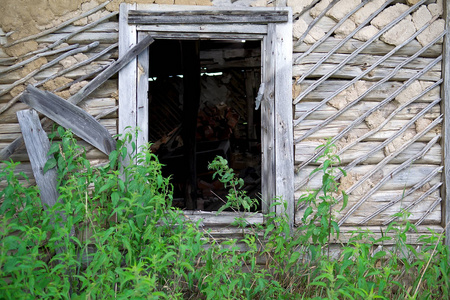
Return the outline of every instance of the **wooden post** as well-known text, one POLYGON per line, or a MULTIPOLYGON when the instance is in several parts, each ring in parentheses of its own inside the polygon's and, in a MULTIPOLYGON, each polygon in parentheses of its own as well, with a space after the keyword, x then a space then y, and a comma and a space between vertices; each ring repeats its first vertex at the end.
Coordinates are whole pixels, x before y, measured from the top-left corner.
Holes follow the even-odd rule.
POLYGON ((183 70, 183 118, 182 133, 186 163, 185 198, 186 208, 190 210, 196 209, 197 183, 196 160, 196 137, 197 119, 200 100, 200 68, 199 45, 199 41, 182 41, 183 70))
POLYGON ((443 99, 441 103, 441 108, 444 115, 441 144, 443 149, 442 156, 442 160, 444 167, 443 176, 442 180, 444 184, 442 185, 441 192, 443 201, 442 208, 442 224, 446 235, 445 244, 450 247, 450 240, 449 236, 450 230, 450 191, 449 193, 450 184, 450 106, 450 36, 449 32, 450 28, 450 3, 444 1, 443 17, 446 23, 445 27, 446 33, 444 37, 443 50, 442 74, 443 78, 443 82, 441 86, 441 98, 443 99))

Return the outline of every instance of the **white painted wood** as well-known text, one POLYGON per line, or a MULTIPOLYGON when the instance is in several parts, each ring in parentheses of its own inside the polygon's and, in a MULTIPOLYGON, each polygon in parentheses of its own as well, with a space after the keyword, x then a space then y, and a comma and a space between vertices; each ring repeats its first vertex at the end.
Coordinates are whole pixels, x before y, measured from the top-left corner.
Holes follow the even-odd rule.
MULTIPOLYGON (((118 130, 119 134, 124 134, 127 130, 127 127, 131 127, 128 130, 134 130, 137 126, 137 69, 137 59, 135 58, 119 72, 119 111, 118 130)), ((137 35, 136 26, 128 25, 128 21, 127 18, 129 9, 135 9, 137 5, 121 3, 120 7, 119 24, 119 57, 124 56, 131 47, 137 44, 137 35)), ((128 144, 128 152, 132 154, 132 146, 128 144)), ((126 165, 127 160, 123 161, 126 165)))

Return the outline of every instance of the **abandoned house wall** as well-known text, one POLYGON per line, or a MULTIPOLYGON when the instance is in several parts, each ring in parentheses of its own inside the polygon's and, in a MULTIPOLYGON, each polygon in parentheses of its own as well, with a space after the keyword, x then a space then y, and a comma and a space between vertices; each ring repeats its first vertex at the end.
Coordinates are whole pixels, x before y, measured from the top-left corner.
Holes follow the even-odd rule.
MULTIPOLYGON (((321 154, 315 148, 331 137, 348 175, 340 178, 340 188, 350 194, 348 207, 338 214, 341 226, 380 226, 392 221, 391 215, 406 207, 412 212, 410 219, 418 225, 442 227, 442 158, 441 129, 443 117, 441 108, 442 60, 442 42, 444 34, 443 0, 339 0, 286 0, 294 14, 293 37, 293 86, 295 171, 295 197, 320 185, 320 176, 308 177, 310 172, 321 163, 315 160, 321 154)), ((0 148, 2 159, 9 158, 23 163, 18 169, 33 177, 24 147, 10 147, 20 133, 16 112, 28 107, 20 102, 20 95, 28 84, 50 91, 66 99, 73 95, 118 57, 118 13, 120 1, 32 1, 0 0, 0 7, 7 12, 0 20, 0 148), (14 149, 10 157, 5 149, 14 149)), ((100 122, 113 134, 117 133, 118 79, 114 76, 79 105, 94 117, 100 115, 100 122)), ((125 1, 158 4, 264 6, 282 5, 284 1, 169 0, 125 1)), ((84 143, 88 150, 87 156, 95 163, 101 163, 107 158, 101 152, 84 143)), ((297 217, 301 214, 302 205, 298 205, 297 217)))

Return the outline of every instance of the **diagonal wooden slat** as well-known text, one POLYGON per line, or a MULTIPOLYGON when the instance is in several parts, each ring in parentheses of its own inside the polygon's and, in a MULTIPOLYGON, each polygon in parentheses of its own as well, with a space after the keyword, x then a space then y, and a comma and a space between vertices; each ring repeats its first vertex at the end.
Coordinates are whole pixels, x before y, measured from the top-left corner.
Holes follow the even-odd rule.
MULTIPOLYGON (((371 92, 392 78, 395 74, 399 72, 402 67, 411 62, 416 58, 422 53, 428 49, 424 47, 418 52, 414 55, 405 60, 401 63, 396 66, 388 75, 369 88, 361 95, 356 99, 348 104, 343 108, 322 122, 320 125, 310 129, 302 136, 294 141, 295 144, 303 140, 330 123, 360 101, 371 92)), ((370 114, 379 109, 394 99, 403 89, 398 89, 398 91, 390 96, 368 111, 364 113, 365 118, 370 115, 370 114)), ((432 62, 428 66, 417 73, 423 75, 436 65, 441 59, 432 62)), ((401 87, 405 88, 414 82, 414 80, 419 76, 414 76, 409 80, 401 87)), ((443 34, 437 38, 432 42, 437 42, 443 35, 443 34)), ((431 46, 431 43, 427 46, 431 46)))
MULTIPOLYGON (((348 62, 359 54, 363 50, 375 40, 384 33, 390 29, 394 26, 410 13, 417 9, 417 8, 427 0, 421 0, 416 4, 411 7, 387 25, 376 34, 357 49, 337 66, 327 74, 323 76, 299 95, 294 102, 295 105, 297 103, 320 84, 327 79, 338 70, 348 62)), ((297 84, 301 82, 322 64, 333 52, 330 51, 326 56, 314 66, 297 81, 297 84)), ((378 11, 374 13, 369 18, 378 14, 378 11)), ((384 4, 386 6, 389 1, 384 4)), ((362 25, 361 24, 357 29, 362 25)))
MULTIPOLYGON (((433 84, 411 99, 395 109, 390 115, 386 117, 384 121, 379 125, 365 134, 359 137, 352 142, 346 145, 336 153, 339 157, 348 150, 364 140, 378 132, 393 118, 401 111, 418 99, 422 97, 430 91, 442 83, 442 79, 437 82, 433 84)), ((300 189, 305 185, 313 178, 319 174, 316 172, 311 176, 305 179, 296 186, 296 190, 300 189)), ((398 137, 399 131, 397 134, 392 137, 388 140, 383 143, 383 147, 394 138, 398 137)), ((427 106, 417 115, 423 115, 428 111, 427 106)), ((439 103, 442 99, 433 100, 433 104, 430 108, 439 103)), ((380 150, 382 148, 374 148, 373 151, 375 152, 380 150)), ((362 160, 356 163, 360 163, 364 160, 362 160)), ((323 166, 322 164, 318 167, 320 168, 323 166)), ((406 130, 407 126, 404 126, 405 130, 406 130)))
MULTIPOLYGON (((425 73, 437 63, 442 60, 442 55, 434 60, 424 69, 419 72, 414 76, 407 81, 403 85, 387 98, 382 101, 389 101, 396 97, 397 95, 414 81, 425 73)), ((360 124, 368 115, 364 114, 358 118, 339 133, 339 134, 332 138, 331 142, 333 143, 340 139, 358 124, 360 124)), ((324 149, 323 148, 318 151, 315 154, 311 155, 309 159, 305 160, 299 168, 301 168, 317 158, 323 153, 324 149)))
MULTIPOLYGON (((437 183, 418 198, 414 201, 404 208, 402 208, 399 212, 405 211, 405 212, 410 210, 413 207, 419 203, 434 192, 442 185, 442 182, 438 182, 440 183, 437 183)), ((389 219, 383 222, 383 225, 386 225, 392 222, 398 218, 398 216, 394 216, 389 219)))
MULTIPOLYGON (((428 28, 435 19, 434 17, 430 22, 428 22, 414 34, 404 42, 393 49, 374 63, 360 74, 334 92, 333 94, 328 97, 324 99, 316 106, 307 112, 294 122, 294 126, 297 125, 309 115, 317 110, 332 99, 337 96, 337 95, 368 74, 378 66, 385 61, 394 54, 417 37, 421 33, 427 28, 428 28)), ((416 54, 414 58, 404 59, 403 66, 412 61, 419 55, 423 53, 436 43, 430 43, 419 50, 416 54), (417 54, 417 53, 421 53, 418 55, 417 54)), ((371 89, 372 91, 375 87, 371 89)))
POLYGON ((310 23, 305 31, 296 43, 296 46, 301 44, 310 31, 322 18, 339 0, 334 0, 323 10, 322 10, 320 14, 310 23))
POLYGON ((388 180, 393 177, 397 174, 402 170, 410 166, 414 161, 419 159, 424 156, 435 143, 439 140, 440 136, 437 136, 431 140, 421 151, 406 161, 387 174, 368 192, 355 204, 351 207, 349 211, 339 220, 338 225, 341 226, 351 215, 354 212, 372 195, 388 180))
MULTIPOLYGON (((298 63, 299 62, 318 47, 329 37, 334 33, 334 31, 338 28, 352 15, 371 0, 364 0, 357 6, 347 14, 334 26, 322 37, 313 44, 310 48, 295 59, 294 63, 298 63)), ((301 43, 297 42, 294 46, 295 47, 299 46, 301 43)))

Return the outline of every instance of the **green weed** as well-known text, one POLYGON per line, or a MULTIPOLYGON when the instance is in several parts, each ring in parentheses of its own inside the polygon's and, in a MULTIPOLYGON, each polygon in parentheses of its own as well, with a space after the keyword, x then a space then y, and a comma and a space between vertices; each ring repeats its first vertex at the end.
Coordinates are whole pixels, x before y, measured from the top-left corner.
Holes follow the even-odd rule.
MULTIPOLYGON (((0 208, 0 299, 34 299, 39 298, 62 299, 449 299, 449 250, 443 243, 444 234, 432 232, 419 240, 420 247, 407 244, 407 234, 416 228, 406 221, 391 224, 380 238, 363 229, 355 231, 348 244, 340 245, 338 252, 333 241, 338 240, 340 231, 334 216, 338 189, 336 174, 339 169, 339 157, 333 154, 333 145, 328 142, 321 160, 322 165, 313 172, 322 172, 322 185, 320 189, 303 195, 298 204, 306 208, 301 224, 292 232, 286 216, 270 213, 266 215, 264 224, 250 225, 244 218, 254 212, 257 200, 251 198, 241 189, 242 184, 223 158, 216 158, 210 165, 214 175, 230 190, 222 209, 232 209, 238 213, 239 238, 222 240, 187 219, 181 211, 172 207, 172 188, 168 179, 162 176, 162 166, 147 145, 137 150, 130 133, 119 139, 117 149, 111 153, 107 162, 101 165, 93 166, 70 132, 59 128, 51 136, 53 141, 45 169, 57 168, 59 201, 52 207, 42 207, 38 188, 28 183, 25 174, 17 174, 15 162, 4 162, 0 171, 0 179, 4 187, 0 193, 2 201, 0 208), (132 153, 128 153, 126 144, 131 145, 132 153), (122 161, 131 161, 127 166, 122 165, 122 161)), ((286 205, 280 198, 271 205, 286 205)), ((344 195, 343 207, 348 198, 344 195)))

